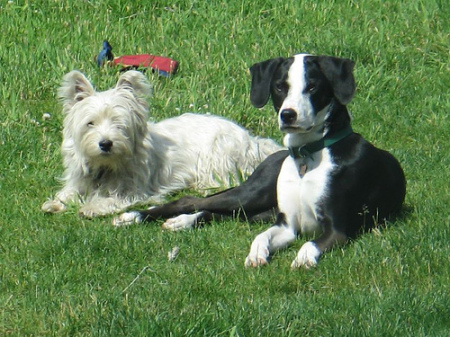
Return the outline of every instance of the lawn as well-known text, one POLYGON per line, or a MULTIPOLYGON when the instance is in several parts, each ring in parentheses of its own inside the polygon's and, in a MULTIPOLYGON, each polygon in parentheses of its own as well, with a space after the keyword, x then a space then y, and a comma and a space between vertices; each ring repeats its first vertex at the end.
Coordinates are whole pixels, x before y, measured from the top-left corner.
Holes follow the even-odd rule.
POLYGON ((0 193, 0 336, 450 336, 450 270, 449 159, 450 7, 444 0, 376 1, 371 0, 297 1, 215 1, 77 1, 0 1, 0 126, 0 193), (254 63, 270 58, 304 52, 351 58, 356 62, 355 73, 358 88, 351 105, 353 128, 374 144, 393 153, 402 164, 408 183, 404 211, 399 219, 323 256, 316 269, 292 271, 289 266, 305 239, 300 238, 292 247, 275 255, 269 266, 257 269, 244 269, 244 260, 255 235, 268 227, 267 223, 250 224, 241 220, 217 221, 202 228, 179 233, 163 232, 159 223, 115 229, 111 224, 112 217, 92 220, 81 219, 75 210, 50 216, 39 211, 43 202, 58 190, 62 167, 60 149, 63 116, 55 94, 63 75, 74 69, 82 70, 101 91, 115 85, 119 74, 116 68, 98 68, 93 60, 107 37, 116 55, 144 53, 167 56, 180 62, 179 72, 170 79, 147 73, 154 86, 151 115, 155 121, 186 112, 212 113, 233 119, 256 134, 282 141, 271 106, 258 110, 249 103, 250 76, 247 69, 254 63), (175 261, 168 261, 167 254, 175 245, 181 249, 175 261))

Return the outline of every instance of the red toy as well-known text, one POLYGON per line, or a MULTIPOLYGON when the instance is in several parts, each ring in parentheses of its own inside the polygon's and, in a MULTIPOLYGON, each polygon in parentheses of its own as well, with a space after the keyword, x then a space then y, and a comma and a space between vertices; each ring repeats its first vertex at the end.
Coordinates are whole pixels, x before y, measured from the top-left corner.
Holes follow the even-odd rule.
POLYGON ((178 66, 178 62, 169 58, 165 57, 152 55, 148 54, 141 54, 139 55, 127 55, 114 58, 110 64, 119 65, 125 68, 146 68, 150 67, 159 73, 160 75, 168 77, 170 75, 175 74, 178 66))
POLYGON ((148 54, 132 55, 127 55, 114 58, 112 51, 112 47, 106 39, 103 43, 103 48, 97 56, 96 60, 99 67, 106 63, 110 65, 118 65, 123 67, 123 70, 143 68, 150 68, 155 71, 160 75, 167 77, 176 73, 178 62, 167 57, 157 56, 148 54))

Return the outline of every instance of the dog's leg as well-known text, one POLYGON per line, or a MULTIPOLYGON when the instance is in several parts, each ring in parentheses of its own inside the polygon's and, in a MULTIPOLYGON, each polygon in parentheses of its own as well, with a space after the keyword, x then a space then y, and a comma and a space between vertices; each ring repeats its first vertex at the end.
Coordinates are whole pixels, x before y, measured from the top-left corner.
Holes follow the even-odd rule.
POLYGON ((279 212, 276 224, 256 237, 252 243, 249 253, 245 261, 245 267, 256 267, 267 264, 269 255, 274 252, 287 247, 292 242, 296 239, 297 233, 293 226, 289 226, 286 222, 285 215, 279 212))
MULTIPOLYGON (((276 192, 276 182, 282 163, 288 154, 287 151, 279 151, 269 157, 257 167, 253 174, 242 185, 215 194, 205 198, 197 198, 188 196, 164 205, 153 207, 145 211, 138 211, 128 212, 121 215, 113 220, 113 225, 118 226, 127 225, 144 222, 150 222, 156 219, 163 218, 168 218, 182 214, 195 212, 199 212, 197 216, 183 218, 184 224, 180 227, 185 228, 189 228, 199 221, 199 216, 204 216, 212 213, 229 216, 237 214, 241 216, 250 218, 255 215, 276 208, 277 203, 276 192), (190 224, 186 221, 190 219, 190 224)), ((208 222, 211 217, 209 216, 203 219, 208 222)))
POLYGON ((103 197, 94 197, 81 207, 79 211, 80 216, 91 218, 99 216, 104 216, 110 214, 117 213, 124 210, 132 204, 132 202, 125 198, 103 197))
POLYGON ((150 222, 159 219, 168 219, 163 225, 164 229, 175 231, 194 227, 199 221, 209 222, 213 217, 212 213, 228 216, 235 214, 244 217, 249 213, 249 217, 259 213, 265 211, 264 207, 269 210, 276 206, 276 201, 269 198, 257 198, 257 195, 247 195, 244 189, 236 187, 205 198, 199 198, 187 196, 175 201, 159 206, 154 206, 144 211, 133 211, 124 213, 113 219, 113 226, 124 226, 146 222, 150 222), (239 200, 244 200, 244 203, 240 203, 239 200))
POLYGON ((181 230, 190 229, 196 225, 201 221, 209 222, 213 217, 212 213, 205 211, 202 211, 191 214, 182 214, 176 217, 172 218, 166 220, 162 226, 162 228, 168 230, 173 231, 177 231, 181 230))
MULTIPOLYGON (((175 231, 190 229, 196 225, 203 217, 205 213, 204 211, 188 214, 182 214, 172 218, 167 219, 163 224, 162 228, 166 230, 175 231)), ((140 214, 142 212, 132 211, 124 213, 117 217, 113 218, 113 226, 119 227, 142 223, 143 220, 140 214)), ((145 221, 149 221, 146 218, 145 221)))
POLYGON ((126 212, 121 214, 113 219, 112 222, 113 226, 117 227, 133 225, 134 224, 138 224, 142 222, 142 220, 140 217, 140 212, 136 211, 132 211, 130 212, 126 212))
POLYGON ((202 216, 203 212, 195 212, 197 213, 189 214, 182 214, 176 217, 168 219, 163 223, 162 228, 167 230, 174 231, 178 231, 192 228, 197 222, 198 218, 202 216))
POLYGON ((322 252, 316 245, 313 241, 309 241, 303 244, 296 257, 292 263, 290 268, 298 268, 303 267, 308 269, 317 265, 318 260, 322 253, 322 252))
MULTIPOLYGON (((159 206, 153 206, 143 211, 134 211, 126 212, 113 219, 113 225, 117 227, 124 226, 146 222, 150 222, 161 218, 165 219, 185 213, 189 213, 197 211, 196 202, 203 199, 187 196, 175 201, 159 206)), ((186 222, 187 218, 185 218, 184 225, 180 224, 180 226, 173 226, 176 227, 181 227, 185 228, 192 227, 187 225, 186 222)), ((191 217, 192 225, 197 221, 197 217, 191 217)), ((198 216, 200 216, 202 212, 198 212, 198 216)))
POLYGON ((62 201, 58 199, 53 199, 55 200, 48 200, 45 202, 44 203, 41 208, 43 212, 48 213, 60 213, 65 211, 66 210, 66 206, 62 201))
MULTIPOLYGON (((188 229, 192 228, 200 223, 208 223, 211 219, 215 218, 214 214, 210 212, 206 211, 202 211, 189 214, 182 214, 178 216, 168 219, 163 223, 162 228, 168 230, 172 231, 176 231, 188 229)), ((252 222, 261 221, 268 221, 274 217, 274 209, 270 209, 270 210, 256 215, 249 218, 248 220, 252 222)), ((238 214, 244 216, 244 215, 238 214)))
POLYGON ((42 206, 42 210, 47 213, 58 213, 66 211, 66 203, 75 202, 79 198, 79 194, 77 190, 73 188, 69 187, 65 187, 58 192, 53 200, 47 200, 42 206))
POLYGON ((298 268, 303 267, 307 269, 316 265, 317 265, 319 259, 323 252, 330 249, 334 246, 340 244, 344 244, 348 239, 346 234, 338 231, 334 229, 331 225, 331 220, 326 220, 322 227, 326 229, 325 230, 322 235, 318 238, 314 240, 306 242, 301 248, 298 253, 297 256, 291 264, 291 268, 298 268))

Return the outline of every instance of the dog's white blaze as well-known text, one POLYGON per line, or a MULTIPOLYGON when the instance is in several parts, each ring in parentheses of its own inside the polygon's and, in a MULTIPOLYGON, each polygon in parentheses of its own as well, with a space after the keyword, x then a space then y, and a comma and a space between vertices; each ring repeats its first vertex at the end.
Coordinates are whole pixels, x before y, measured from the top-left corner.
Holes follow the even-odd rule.
MULTIPOLYGON (((307 54, 299 54, 294 56, 294 61, 288 72, 288 77, 287 81, 289 86, 289 90, 286 98, 281 106, 280 111, 287 109, 291 109, 297 112, 298 116, 296 122, 296 126, 304 129, 308 129, 314 125, 314 110, 309 98, 303 93, 306 86, 305 70, 304 59, 307 54)), ((278 119, 280 127, 283 123, 279 115, 278 119)))
POLYGON ((304 234, 310 234, 316 232, 320 232, 321 228, 318 226, 316 205, 322 196, 327 192, 326 188, 328 183, 329 173, 334 166, 331 160, 328 150, 324 150, 313 155, 314 160, 306 159, 307 173, 301 178, 299 170, 301 160, 295 160, 289 156, 283 163, 278 179, 277 188, 277 194, 279 210, 286 215, 286 219, 288 226, 294 228, 304 234))

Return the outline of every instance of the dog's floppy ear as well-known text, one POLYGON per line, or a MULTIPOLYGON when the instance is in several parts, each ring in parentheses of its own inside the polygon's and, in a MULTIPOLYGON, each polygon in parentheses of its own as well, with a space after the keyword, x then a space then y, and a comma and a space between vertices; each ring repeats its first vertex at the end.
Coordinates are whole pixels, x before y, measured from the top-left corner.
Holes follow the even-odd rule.
POLYGON ((58 90, 58 96, 63 102, 64 107, 64 111, 68 111, 74 104, 92 95, 95 91, 92 85, 89 81, 80 71, 74 70, 65 75, 62 82, 61 86, 58 90))
POLYGON ((136 97, 140 98, 144 98, 151 95, 152 91, 152 87, 145 75, 141 72, 133 70, 129 70, 122 74, 119 78, 117 83, 116 88, 123 88, 131 91, 136 97))
POLYGON ((318 63, 323 73, 332 85, 335 96, 340 103, 344 105, 348 104, 352 99, 356 89, 356 83, 353 74, 354 62, 349 59, 339 58, 328 56, 318 56, 318 63))
POLYGON ((250 67, 250 71, 252 79, 251 86, 250 98, 251 102, 255 107, 260 108, 264 106, 268 102, 270 95, 270 86, 274 72, 278 67, 284 60, 283 58, 276 58, 257 63, 250 67))

